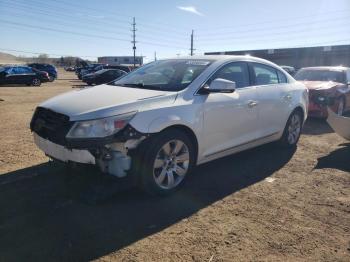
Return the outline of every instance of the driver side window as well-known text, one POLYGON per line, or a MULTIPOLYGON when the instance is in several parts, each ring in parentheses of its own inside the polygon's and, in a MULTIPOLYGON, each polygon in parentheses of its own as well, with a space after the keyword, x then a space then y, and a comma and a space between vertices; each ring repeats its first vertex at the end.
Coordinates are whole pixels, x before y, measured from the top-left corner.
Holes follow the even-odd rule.
POLYGON ((248 67, 247 63, 243 62, 235 62, 228 64, 219 69, 211 78, 209 83, 215 79, 219 78, 235 82, 236 84, 236 88, 241 88, 249 86, 249 76, 248 67))

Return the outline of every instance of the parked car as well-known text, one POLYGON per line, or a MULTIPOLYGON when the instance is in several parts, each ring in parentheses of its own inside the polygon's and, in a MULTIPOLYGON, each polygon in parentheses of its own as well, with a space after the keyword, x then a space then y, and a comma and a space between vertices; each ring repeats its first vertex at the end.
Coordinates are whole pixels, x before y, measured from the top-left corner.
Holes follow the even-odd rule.
POLYGON ((126 74, 127 73, 123 71, 118 69, 103 69, 96 72, 84 75, 82 80, 89 85, 95 84, 97 85, 101 84, 108 83, 126 74))
POLYGON ((281 65, 282 70, 283 69, 292 76, 294 76, 296 72, 295 68, 291 66, 289 66, 281 65))
POLYGON ((71 66, 63 68, 65 69, 65 71, 69 72, 73 72, 77 69, 75 67, 71 66))
POLYGON ((90 73, 103 69, 103 64, 97 63, 93 63, 95 64, 89 64, 89 65, 78 69, 76 72, 77 75, 79 80, 82 80, 82 77, 86 74, 90 73))
POLYGON ((48 82, 49 80, 49 76, 47 72, 43 72, 27 66, 6 66, 4 67, 0 67, 0 84, 24 84, 28 85, 39 86, 44 82, 48 82))
POLYGON ((57 68, 56 70, 55 66, 48 64, 34 63, 30 63, 32 64, 28 64, 28 66, 36 69, 42 71, 47 72, 49 76, 50 80, 50 82, 52 82, 56 79, 57 79, 58 74, 57 73, 57 68))
POLYGON ((131 71, 129 67, 120 65, 113 65, 103 64, 98 64, 100 65, 93 67, 82 69, 80 73, 82 80, 85 75, 89 74, 105 69, 118 69, 126 72, 130 72, 131 71))
POLYGON ((162 195, 171 193, 183 184, 184 179, 191 171, 193 167, 233 153, 274 141, 286 147, 296 147, 303 124, 306 119, 308 98, 307 89, 276 65, 263 59, 244 56, 198 56, 155 61, 142 67, 107 85, 102 85, 68 93, 49 99, 37 107, 30 124, 36 145, 50 157, 65 162, 76 162, 95 165, 99 167, 101 171, 118 177, 133 176, 139 185, 148 192, 162 195))
POLYGON ((332 104, 332 109, 339 115, 343 115, 344 112, 350 109, 350 68, 342 67, 307 67, 299 70, 295 75, 295 79, 305 84, 309 91, 309 116, 314 117, 326 118, 328 116, 326 104, 332 104))

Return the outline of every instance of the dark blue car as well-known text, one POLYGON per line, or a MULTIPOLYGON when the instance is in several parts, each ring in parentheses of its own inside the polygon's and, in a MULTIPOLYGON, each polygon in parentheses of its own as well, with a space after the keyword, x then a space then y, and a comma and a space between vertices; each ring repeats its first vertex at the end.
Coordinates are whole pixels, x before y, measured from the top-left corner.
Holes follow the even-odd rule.
POLYGON ((28 64, 28 66, 36 69, 42 71, 47 72, 49 76, 50 80, 50 82, 55 81, 53 80, 57 79, 57 71, 55 67, 55 66, 49 64, 35 63, 30 63, 32 64, 28 64))

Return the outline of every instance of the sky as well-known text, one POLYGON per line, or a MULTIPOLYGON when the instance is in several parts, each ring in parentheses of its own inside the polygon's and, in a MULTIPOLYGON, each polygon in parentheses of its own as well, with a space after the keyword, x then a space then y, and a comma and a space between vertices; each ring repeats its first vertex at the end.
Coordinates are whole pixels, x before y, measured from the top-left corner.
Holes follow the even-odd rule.
POLYGON ((0 51, 17 55, 34 56, 40 53, 45 53, 52 57, 71 55, 93 60, 100 56, 132 55, 132 39, 131 24, 134 16, 136 20, 136 53, 145 57, 145 61, 153 61, 156 51, 157 59, 190 54, 190 33, 194 29, 194 42, 195 54, 213 51, 227 51, 261 49, 350 44, 350 0, 193 0, 132 0, 86 0, 82 1, 64 0, 0 0, 0 51))

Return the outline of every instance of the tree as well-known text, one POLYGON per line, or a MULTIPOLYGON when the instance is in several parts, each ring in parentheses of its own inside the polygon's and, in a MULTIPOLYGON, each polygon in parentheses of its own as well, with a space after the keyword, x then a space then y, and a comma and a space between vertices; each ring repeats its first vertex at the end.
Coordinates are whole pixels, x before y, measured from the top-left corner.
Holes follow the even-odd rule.
POLYGON ((39 54, 37 59, 39 63, 47 63, 49 58, 50 57, 46 54, 39 54))

